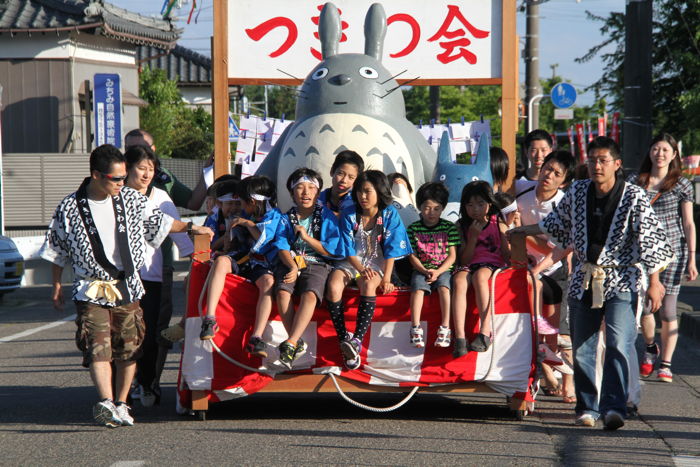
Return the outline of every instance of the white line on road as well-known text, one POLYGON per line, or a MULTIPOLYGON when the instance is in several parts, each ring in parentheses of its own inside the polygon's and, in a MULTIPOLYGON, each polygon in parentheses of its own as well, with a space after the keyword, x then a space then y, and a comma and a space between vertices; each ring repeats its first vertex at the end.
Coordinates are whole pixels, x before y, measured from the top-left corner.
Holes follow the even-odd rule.
POLYGON ((139 460, 135 461, 119 461, 114 463, 109 467, 138 467, 145 466, 146 462, 142 460, 139 460))
POLYGON ((76 317, 76 313, 57 321, 21 332, 16 334, 1 338, 0 339, 0 343, 5 343, 11 341, 34 334, 38 332, 58 326, 68 321, 73 321, 76 317))

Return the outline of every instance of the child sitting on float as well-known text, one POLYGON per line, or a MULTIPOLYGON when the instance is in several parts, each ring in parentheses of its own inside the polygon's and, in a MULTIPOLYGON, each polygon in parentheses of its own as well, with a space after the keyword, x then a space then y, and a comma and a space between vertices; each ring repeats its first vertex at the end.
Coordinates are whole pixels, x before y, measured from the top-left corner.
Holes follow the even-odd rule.
POLYGON ((291 370, 294 361, 306 351, 306 344, 301 337, 308 325, 318 304, 322 301, 328 276, 331 269, 330 260, 344 258, 338 227, 338 220, 332 210, 318 203, 318 198, 323 182, 321 176, 316 171, 306 168, 301 168, 293 172, 285 183, 295 205, 282 217, 276 234, 275 245, 279 253, 279 260, 275 273, 275 285, 278 310, 289 337, 279 345, 280 361, 291 370), (298 295, 300 299, 296 312, 292 300, 292 295, 298 295))
POLYGON ((327 289, 328 308, 338 337, 345 364, 348 369, 358 369, 361 365, 362 342, 371 322, 375 310, 377 288, 384 293, 391 293, 394 289, 391 279, 395 259, 408 255, 412 252, 406 230, 396 210, 392 205, 392 198, 387 177, 381 172, 374 169, 361 173, 354 184, 352 192, 354 207, 342 212, 340 218, 340 233, 346 259, 339 262, 331 273, 327 289), (356 280, 360 293, 360 298, 354 335, 347 332, 344 317, 345 305, 342 299, 343 291, 352 280, 356 280))

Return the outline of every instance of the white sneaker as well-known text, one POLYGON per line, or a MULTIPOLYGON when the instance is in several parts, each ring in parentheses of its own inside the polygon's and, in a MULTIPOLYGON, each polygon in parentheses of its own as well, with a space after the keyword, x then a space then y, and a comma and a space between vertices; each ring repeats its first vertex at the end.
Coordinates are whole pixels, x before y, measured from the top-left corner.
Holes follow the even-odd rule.
POLYGON ((140 387, 140 397, 141 403, 143 407, 154 407, 156 400, 156 395, 150 390, 142 386, 138 386, 140 387))
POLYGON ((596 420, 592 415, 586 413, 581 415, 577 417, 575 421, 575 425, 580 426, 584 426, 591 427, 595 426, 596 420))
POLYGON ((121 420, 121 426, 134 426, 134 421, 133 417, 129 413, 130 407, 124 403, 116 405, 116 410, 118 415, 121 420))
POLYGON ((119 415, 117 408, 111 400, 107 399, 97 403, 93 407, 93 417, 98 424, 112 428, 117 427, 122 425, 122 420, 119 415))

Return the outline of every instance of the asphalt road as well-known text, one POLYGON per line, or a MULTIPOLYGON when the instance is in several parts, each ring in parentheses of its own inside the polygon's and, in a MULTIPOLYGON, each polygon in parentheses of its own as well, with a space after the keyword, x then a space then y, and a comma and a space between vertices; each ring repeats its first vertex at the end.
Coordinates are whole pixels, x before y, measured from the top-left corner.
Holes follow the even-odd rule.
MULTIPOLYGON (((0 311, 0 465, 105 466, 171 465, 417 465, 568 465, 591 464, 652 465, 700 465, 700 415, 700 344, 682 338, 674 362, 674 384, 646 382, 639 417, 629 420, 623 429, 613 432, 573 426, 573 408, 547 396, 539 399, 535 413, 520 422, 514 419, 507 408, 504 396, 484 394, 449 396, 418 393, 406 406, 387 414, 369 413, 348 404, 335 394, 315 395, 257 395, 211 406, 206 422, 174 414, 174 393, 179 355, 171 353, 163 377, 164 397, 161 405, 153 408, 134 407, 135 426, 109 429, 95 425, 90 412, 97 398, 87 371, 80 366, 80 356, 73 342, 75 327, 71 321, 56 322, 70 316, 74 310, 69 302, 63 314, 50 307, 48 287, 29 287, 4 297, 0 311)), ((367 394, 357 396, 365 403, 386 406, 398 402, 399 394, 367 394)), ((179 282, 175 294, 183 293, 179 282)))

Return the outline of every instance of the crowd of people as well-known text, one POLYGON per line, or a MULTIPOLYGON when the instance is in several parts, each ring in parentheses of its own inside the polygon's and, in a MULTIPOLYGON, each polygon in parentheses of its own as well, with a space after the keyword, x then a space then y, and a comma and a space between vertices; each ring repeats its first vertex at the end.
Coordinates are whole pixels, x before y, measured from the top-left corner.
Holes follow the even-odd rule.
POLYGON ((606 136, 590 142, 583 172, 570 152, 556 149, 548 132, 536 129, 523 140, 527 163, 514 182, 515 192, 507 193, 508 155, 498 147, 490 150, 494 184, 474 180, 462 188, 459 217, 455 223, 441 218, 450 194, 441 182, 427 182, 415 191, 404 175, 365 169, 363 159, 350 149, 337 154, 330 171, 331 187, 324 189, 322 175, 304 166, 294 171, 285 183, 294 205, 285 214, 277 208, 277 186, 265 176, 223 176, 207 189, 203 178, 192 192, 159 166, 151 136, 140 129, 127 134, 125 154, 107 144, 92 151, 89 178, 57 207, 40 255, 54 264, 54 306, 62 308, 61 271, 70 264, 74 273, 73 299, 78 313, 76 341, 100 397, 92 412, 98 423, 111 427, 134 424, 126 402, 136 373, 135 396, 146 406, 160 402, 160 376, 169 344, 184 337, 184 320, 169 326, 172 314, 172 255, 160 243, 169 235, 183 257, 194 251, 186 232, 211 235, 212 268, 199 339, 212 340, 219 330, 216 313, 228 273, 248 278, 259 289, 254 323, 245 349, 252 355, 267 358, 271 347, 262 337, 275 303, 288 337, 278 347, 280 362, 290 370, 307 349, 302 335, 322 301, 334 326, 345 365, 350 371, 362 367, 362 347, 375 311, 377 294, 389 294, 398 286, 410 288, 410 344, 420 348, 431 342, 459 359, 469 352, 486 352, 494 344, 489 308, 492 272, 510 266, 510 238, 525 235, 529 266, 535 278, 542 306, 537 322, 545 392, 575 405, 576 425, 594 426, 599 417, 607 430, 623 427, 638 368, 634 340, 640 315, 646 347, 639 374, 649 378, 659 355, 658 379, 672 382, 671 360, 676 340, 676 301, 683 273, 695 280, 695 229, 692 216, 692 187, 680 174, 680 156, 674 138, 664 134, 654 140, 638 174, 625 179, 618 145, 606 136), (424 298, 435 291, 442 311, 435 335, 427 336, 420 322, 424 298), (479 316, 478 331, 469 342, 465 326, 468 289, 473 288, 479 316), (355 324, 346 325, 343 290, 356 285, 360 295, 355 324), (175 205, 198 210, 204 203, 209 214, 203 226, 180 222, 175 205), (654 312, 661 307, 661 349, 654 340, 654 312), (604 362, 595 361, 601 328, 606 343, 604 362), (596 370, 602 365, 602 384, 596 384, 596 370))

